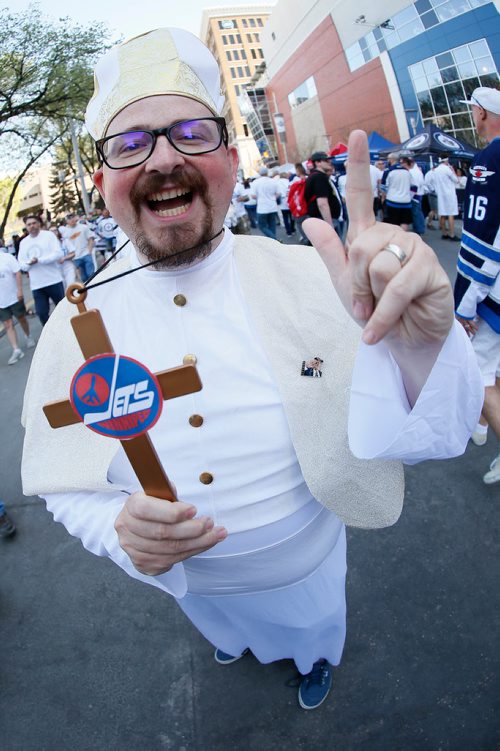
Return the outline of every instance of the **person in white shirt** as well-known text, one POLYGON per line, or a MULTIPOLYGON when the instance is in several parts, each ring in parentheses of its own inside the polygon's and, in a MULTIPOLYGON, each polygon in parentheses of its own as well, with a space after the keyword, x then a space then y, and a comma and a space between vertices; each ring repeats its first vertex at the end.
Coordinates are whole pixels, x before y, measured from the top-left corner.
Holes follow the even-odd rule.
POLYGON ((52 232, 43 229, 40 218, 34 215, 28 215, 24 220, 28 235, 21 240, 18 258, 21 269, 28 272, 35 305, 36 312, 43 326, 48 322, 51 300, 55 306, 64 298, 64 288, 60 260, 64 257, 59 242, 52 232))
POLYGON ((236 222, 232 230, 236 234, 250 234, 250 223, 245 206, 250 197, 250 192, 244 186, 242 182, 238 180, 235 185, 232 198, 232 204, 234 208, 236 218, 236 222))
POLYGON ((64 398, 80 360, 69 320, 76 312, 69 302, 60 307, 32 367, 25 400, 24 490, 43 495, 51 512, 94 553, 111 558, 132 576, 172 594, 191 621, 216 646, 215 659, 224 665, 239 659, 248 647, 262 663, 292 657, 303 676, 298 693, 299 706, 312 710, 325 700, 333 681, 330 665, 340 662, 345 636, 345 522, 372 527, 394 523, 402 507, 402 460, 446 457, 463 451, 482 406, 481 378, 467 336, 454 317, 450 284, 433 251, 419 239, 373 219, 367 136, 358 130, 349 139, 350 166, 347 193, 350 214, 349 255, 331 226, 323 220, 309 219, 303 224, 316 249, 284 245, 260 236, 234 236, 222 228, 237 174, 237 150, 228 143, 216 60, 198 38, 175 28, 154 30, 107 52, 96 67, 96 92, 87 109, 86 122, 103 162, 93 180, 134 247, 133 257, 100 273, 101 286, 89 284, 89 308, 99 308, 116 351, 143 362, 153 372, 177 365, 186 356, 197 359, 203 390, 172 400, 149 434, 158 456, 174 472, 179 500, 171 503, 143 492, 122 448, 80 425, 51 431, 41 408, 48 400, 64 398), (320 377, 302 377, 302 364, 313 357, 322 360, 320 377))
POLYGON ((456 191, 459 182, 454 170, 445 154, 440 159, 440 163, 433 171, 433 179, 437 198, 440 227, 442 234, 442 239, 454 241, 459 241, 459 239, 455 234, 455 218, 458 214, 458 203, 456 191))
POLYGON ((278 183, 280 195, 279 210, 282 216, 284 226, 287 236, 292 236, 295 231, 295 222, 288 203, 288 195, 290 184, 289 173, 285 172, 280 173, 276 171, 273 179, 278 183))
POLYGON ((429 211, 426 217, 426 229, 435 230, 433 223, 434 219, 438 218, 438 208, 436 191, 434 177, 434 167, 432 167, 424 174, 424 194, 427 195, 429 207, 429 211))
POLYGON ((380 183, 383 176, 383 170, 381 170, 374 164, 370 164, 370 177, 373 193, 373 209, 376 219, 380 219, 381 207, 382 209, 380 198, 380 183))
POLYGON ((338 176, 337 182, 337 186, 339 194, 342 200, 343 204, 345 204, 346 198, 347 173, 348 160, 346 159, 344 164, 345 170, 343 173, 338 176))
POLYGON ((108 209, 106 207, 102 209, 101 216, 94 222, 94 230, 97 236, 103 241, 104 252, 104 256, 107 260, 114 251, 116 247, 116 233, 118 226, 111 215, 108 209))
POLYGON ((337 177, 337 188, 339 196, 340 196, 342 212, 342 237, 345 238, 347 234, 349 220, 348 211, 346 200, 347 173, 348 165, 348 159, 346 159, 344 163, 344 172, 337 177))
POLYGON ((425 219, 421 205, 424 192, 424 176, 422 171, 416 162, 410 157, 403 157, 400 162, 408 169, 411 179, 412 200, 411 202, 412 224, 412 228, 414 232, 420 235, 425 234, 426 226, 425 219))
POLYGON ((61 249, 63 253, 63 257, 59 261, 61 268, 63 278, 63 282, 65 290, 69 287, 68 286, 74 283, 76 279, 76 268, 73 261, 75 253, 68 248, 67 241, 62 236, 57 226, 54 225, 50 227, 50 231, 54 234, 60 244, 61 249))
POLYGON ((61 226, 59 230, 69 250, 74 253, 74 263, 79 272, 80 276, 82 282, 86 282, 95 271, 95 266, 92 256, 92 252, 94 244, 94 235, 89 227, 79 221, 78 214, 71 213, 66 216, 66 226, 61 226))
POLYGON ((35 346, 35 341, 30 335, 29 325, 26 316, 26 311, 22 286, 22 277, 19 263, 10 253, 0 252, 0 323, 3 323, 7 337, 12 348, 12 352, 7 364, 12 365, 24 356, 24 352, 20 348, 12 317, 17 319, 26 337, 26 346, 30 348, 35 346))
POLYGON ((247 213, 249 220, 251 228, 257 228, 258 225, 256 219, 256 200, 252 193, 252 181, 248 178, 243 179, 243 187, 248 198, 244 203, 245 209, 247 213))
POLYGON ((412 221, 411 204, 412 199, 411 182, 411 178, 408 171, 400 160, 399 154, 395 153, 388 154, 388 160, 389 166, 384 173, 380 185, 381 193, 385 211, 385 222, 398 226, 407 231, 412 221))
POLYGON ((260 176, 253 181, 252 186, 252 195, 256 200, 256 208, 258 227, 265 236, 270 238, 276 240, 276 231, 278 207, 278 199, 280 199, 281 193, 276 181, 269 176, 267 167, 262 167, 259 171, 260 176))

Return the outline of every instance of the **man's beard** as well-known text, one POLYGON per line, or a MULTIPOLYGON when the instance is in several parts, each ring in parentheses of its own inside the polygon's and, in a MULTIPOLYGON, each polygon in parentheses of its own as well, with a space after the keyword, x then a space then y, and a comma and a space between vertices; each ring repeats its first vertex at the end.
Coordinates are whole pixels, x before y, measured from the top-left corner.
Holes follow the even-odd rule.
POLYGON ((140 224, 140 207, 146 196, 160 192, 165 182, 165 175, 158 174, 152 175, 132 189, 130 197, 135 216, 135 220, 132 230, 132 239, 138 251, 158 269, 169 269, 192 264, 208 256, 212 249, 211 243, 219 228, 213 227, 213 207, 209 197, 208 185, 203 175, 186 166, 180 173, 173 173, 168 178, 169 187, 180 187, 197 194, 198 199, 203 203, 205 210, 200 224, 196 225, 186 223, 181 226, 168 226, 161 232, 159 241, 153 242, 144 233, 140 224))

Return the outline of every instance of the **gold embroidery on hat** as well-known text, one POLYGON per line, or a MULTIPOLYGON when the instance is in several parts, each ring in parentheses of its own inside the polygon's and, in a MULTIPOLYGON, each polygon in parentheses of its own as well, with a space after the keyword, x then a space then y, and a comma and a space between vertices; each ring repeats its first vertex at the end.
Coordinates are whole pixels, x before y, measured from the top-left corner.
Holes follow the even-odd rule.
MULTIPOLYGON (((160 33, 156 32, 134 38, 118 48, 119 80, 101 105, 95 125, 98 137, 103 137, 112 119, 129 104, 149 96, 172 94, 187 96, 200 102, 216 113, 216 107, 205 87, 196 74, 186 63, 180 61, 178 50, 170 33, 162 29, 160 33)), ((96 88, 95 97, 98 89, 97 79, 95 83, 96 88)))

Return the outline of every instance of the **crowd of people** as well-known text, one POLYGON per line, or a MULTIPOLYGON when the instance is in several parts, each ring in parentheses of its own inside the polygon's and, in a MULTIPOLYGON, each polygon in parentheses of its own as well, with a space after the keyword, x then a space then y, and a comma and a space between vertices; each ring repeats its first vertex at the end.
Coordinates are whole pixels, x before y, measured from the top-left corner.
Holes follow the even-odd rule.
MULTIPOLYGON (((25 215, 22 235, 13 235, 0 258, 2 285, 0 292, 0 319, 3 323, 12 349, 8 364, 13 365, 24 356, 12 320, 16 318, 26 336, 26 347, 34 347, 34 341, 30 335, 23 295, 21 271, 28 274, 36 312, 43 326, 48 320, 51 304, 56 305, 62 298, 67 287, 76 280, 86 282, 114 251, 120 230, 106 207, 88 216, 70 211, 61 221, 52 221, 41 213, 25 215)), ((300 244, 311 245, 301 226, 308 217, 321 218, 333 225, 341 238, 345 238, 348 224, 346 200, 346 161, 341 169, 336 169, 331 158, 325 152, 316 151, 306 161, 297 163, 293 172, 261 167, 257 178, 237 178, 224 224, 235 234, 249 234, 256 227, 267 237, 277 240, 277 229, 280 225, 288 238, 298 234, 300 244)), ((412 158, 390 153, 386 161, 380 159, 369 165, 373 192, 373 209, 377 220, 393 223, 422 235, 426 229, 433 229, 433 219, 438 216, 443 238, 455 240, 454 217, 459 213, 455 189, 460 184, 454 169, 445 157, 424 176, 421 168, 412 158)))
MULTIPOLYGON (((316 151, 306 161, 295 163, 293 171, 262 166, 257 177, 250 178, 238 177, 225 221, 226 225, 236 234, 249 234, 252 228, 257 228, 267 237, 278 239, 278 226, 289 238, 298 233, 302 244, 310 245, 309 240, 301 229, 303 221, 309 217, 322 218, 333 226, 343 239, 346 235, 348 219, 345 195, 347 159, 338 165, 326 152, 316 151)), ((436 163, 422 161, 420 165, 414 157, 406 153, 389 153, 386 159, 376 159, 369 165, 373 192, 373 209, 377 220, 387 222, 422 235, 428 230, 434 230, 437 219, 442 239, 453 241, 460 240, 455 231, 455 218, 463 216, 463 197, 466 180, 463 169, 451 161, 443 152, 436 163)))
POLYGON ((35 343, 29 332, 22 279, 22 271, 27 274, 37 316, 44 327, 49 317, 51 303, 55 306, 61 301, 68 286, 76 281, 86 282, 92 275, 114 251, 119 230, 108 209, 97 209, 92 216, 79 215, 73 212, 68 213, 62 222, 48 222, 39 214, 29 214, 24 217, 24 228, 18 242, 14 240, 0 252, 0 320, 3 324, 13 351, 7 363, 13 365, 24 356, 13 323, 15 317, 26 336, 26 347, 34 347, 35 343))

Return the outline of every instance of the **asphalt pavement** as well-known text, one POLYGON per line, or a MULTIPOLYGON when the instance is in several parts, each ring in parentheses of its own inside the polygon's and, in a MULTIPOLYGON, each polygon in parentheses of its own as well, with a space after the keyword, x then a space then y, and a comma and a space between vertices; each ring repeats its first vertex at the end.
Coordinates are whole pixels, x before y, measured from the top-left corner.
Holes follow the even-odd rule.
MULTIPOLYGON (((494 544, 500 486, 484 486, 481 478, 499 449, 493 436, 482 448, 469 444, 464 457, 406 467, 406 504, 398 524, 381 531, 348 530, 348 621, 347 642, 341 666, 335 670, 332 694, 320 709, 306 713, 297 706, 296 690, 285 685, 296 673, 290 660, 262 667, 251 655, 230 666, 215 664, 212 647, 193 628, 171 598, 129 578, 110 562, 93 556, 52 519, 39 499, 22 497, 20 478, 22 438, 19 417, 32 351, 12 367, 6 365, 10 349, 5 336, 0 338, 1 454, 1 495, 16 523, 17 535, 1 542, 0 627, 3 648, 0 675, 0 747, 4 751, 174 751, 269 751, 278 749, 398 751, 479 751, 499 748, 497 656, 498 570, 494 544)), ((442 241, 436 231, 427 236, 452 278, 459 244, 442 241)), ((30 317, 33 334, 38 338, 41 325, 30 317)))

